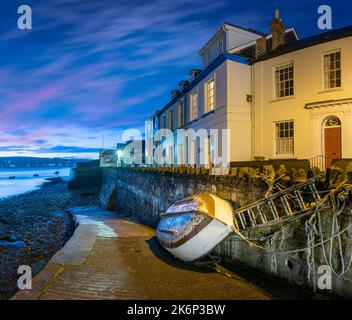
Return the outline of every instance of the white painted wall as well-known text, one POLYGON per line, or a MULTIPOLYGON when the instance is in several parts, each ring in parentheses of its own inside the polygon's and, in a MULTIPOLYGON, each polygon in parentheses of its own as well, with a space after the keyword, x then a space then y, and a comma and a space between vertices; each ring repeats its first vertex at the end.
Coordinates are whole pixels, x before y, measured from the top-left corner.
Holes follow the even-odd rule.
MULTIPOLYGON (((192 129, 196 131, 204 129, 210 134, 210 129, 217 129, 219 133, 218 140, 218 149, 216 153, 219 157, 225 156, 227 162, 251 160, 251 110, 250 105, 247 101, 246 96, 251 93, 251 66, 227 60, 226 60, 204 79, 181 100, 186 101, 187 115, 187 124, 186 129, 192 129), (205 112, 205 96, 206 84, 210 79, 214 79, 215 83, 215 110, 208 113, 205 112), (194 92, 198 92, 198 118, 190 123, 189 121, 190 95, 194 92), (223 150, 222 139, 223 129, 229 129, 229 133, 226 148, 227 153, 223 155, 223 150)), ((180 152, 180 147, 175 139, 170 139, 168 143, 170 144, 174 143, 174 164, 179 163, 178 155, 184 157, 186 154, 191 152, 190 147, 192 143, 188 145, 189 151, 184 150, 180 152)), ((168 123, 169 110, 174 109, 174 121, 177 121, 177 102, 162 114, 161 117, 165 114, 168 123)), ((165 144, 166 152, 169 157, 170 149, 170 145, 165 144)))
POLYGON ((325 43, 282 55, 272 59, 254 64, 253 70, 254 81, 253 86, 253 119, 254 123, 252 157, 263 156, 267 159, 276 158, 274 147, 274 122, 294 119, 295 131, 295 151, 294 158, 303 159, 312 158, 323 153, 322 126, 324 119, 332 114, 339 117, 342 123, 342 140, 343 158, 352 158, 352 105, 337 106, 311 110, 304 109, 305 103, 352 98, 352 37, 350 37, 325 43), (341 48, 342 70, 342 89, 323 91, 323 54, 341 48), (278 65, 294 61, 294 97, 280 100, 274 99, 274 68, 278 65))

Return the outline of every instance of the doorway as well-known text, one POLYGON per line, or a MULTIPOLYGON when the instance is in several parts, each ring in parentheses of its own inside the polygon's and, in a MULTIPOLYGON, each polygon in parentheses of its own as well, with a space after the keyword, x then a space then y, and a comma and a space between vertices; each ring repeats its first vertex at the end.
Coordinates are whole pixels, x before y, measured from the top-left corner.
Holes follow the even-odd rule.
POLYGON ((337 159, 341 159, 342 155, 342 150, 341 127, 341 122, 337 117, 333 116, 327 119, 324 124, 324 144, 326 168, 331 167, 333 160, 337 159))

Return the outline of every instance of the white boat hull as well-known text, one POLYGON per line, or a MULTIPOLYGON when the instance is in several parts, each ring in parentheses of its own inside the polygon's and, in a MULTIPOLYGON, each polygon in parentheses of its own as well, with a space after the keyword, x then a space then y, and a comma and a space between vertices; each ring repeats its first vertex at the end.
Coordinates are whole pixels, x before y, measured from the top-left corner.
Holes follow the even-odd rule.
POLYGON ((232 232, 233 222, 233 212, 231 204, 227 201, 210 194, 198 194, 181 201, 170 207, 165 214, 162 214, 160 222, 157 229, 157 236, 162 246, 174 256, 182 261, 189 262, 202 258, 208 254, 232 232))
POLYGON ((186 262, 190 262, 201 258, 207 255, 213 251, 215 247, 225 239, 232 231, 231 227, 225 225, 216 220, 214 220, 209 224, 196 235, 192 238, 183 244, 178 247, 174 248, 164 248, 168 251, 174 256, 181 260, 186 262))

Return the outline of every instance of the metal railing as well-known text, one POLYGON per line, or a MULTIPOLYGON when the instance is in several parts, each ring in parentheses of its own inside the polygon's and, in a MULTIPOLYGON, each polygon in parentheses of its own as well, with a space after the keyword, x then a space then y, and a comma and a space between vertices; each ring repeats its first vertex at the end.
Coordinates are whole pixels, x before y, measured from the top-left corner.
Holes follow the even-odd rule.
POLYGON ((333 159, 330 157, 328 157, 323 155, 319 155, 315 157, 314 157, 309 160, 310 162, 311 169, 316 168, 320 169, 320 171, 326 171, 327 168, 331 166, 331 163, 333 159))

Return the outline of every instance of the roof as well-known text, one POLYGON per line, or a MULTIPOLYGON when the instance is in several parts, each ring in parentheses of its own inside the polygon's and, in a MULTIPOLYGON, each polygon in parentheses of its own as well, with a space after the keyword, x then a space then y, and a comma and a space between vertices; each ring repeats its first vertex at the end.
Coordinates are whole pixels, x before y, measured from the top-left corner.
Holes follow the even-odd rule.
POLYGON ((265 34, 261 32, 250 28, 246 28, 238 26, 237 25, 226 22, 224 22, 224 23, 218 30, 207 42, 199 51, 199 54, 202 54, 214 39, 218 37, 224 30, 225 27, 228 26, 242 30, 247 32, 261 36, 265 36, 265 34))
POLYGON ((187 85, 184 89, 180 90, 179 94, 176 96, 159 111, 157 112, 160 114, 164 112, 166 110, 173 105, 187 93, 190 91, 203 80, 214 70, 224 62, 224 61, 229 60, 240 63, 249 65, 249 61, 247 57, 240 56, 234 54, 222 53, 207 66, 194 80, 187 85))
MULTIPOLYGON (((236 54, 245 56, 251 59, 255 59, 256 51, 256 40, 232 49, 230 49, 230 52, 236 54)), ((290 28, 285 30, 285 42, 286 44, 290 44, 299 40, 297 33, 294 28, 290 28)), ((272 49, 272 35, 270 34, 265 37, 267 40, 266 44, 267 46, 267 52, 270 52, 272 49)))
POLYGON ((248 32, 254 33, 260 36, 266 36, 267 34, 265 33, 252 28, 247 28, 236 25, 228 22, 224 22, 224 25, 228 25, 248 32))
POLYGON ((336 40, 347 37, 352 36, 352 25, 346 27, 331 31, 323 33, 310 37, 290 43, 286 45, 278 47, 277 49, 268 53, 257 59, 251 60, 251 64, 258 62, 267 60, 284 54, 299 50, 327 42, 336 40))

